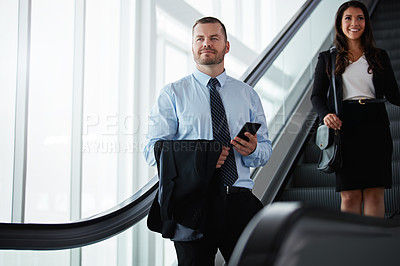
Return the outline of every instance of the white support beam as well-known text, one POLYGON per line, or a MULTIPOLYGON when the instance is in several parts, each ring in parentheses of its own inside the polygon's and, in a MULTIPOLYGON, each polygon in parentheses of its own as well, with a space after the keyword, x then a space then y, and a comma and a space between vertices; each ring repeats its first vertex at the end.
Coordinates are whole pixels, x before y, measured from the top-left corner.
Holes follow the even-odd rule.
POLYGON ((27 151, 28 114, 29 90, 30 47, 31 21, 31 0, 19 0, 18 35, 18 48, 17 71, 16 90, 15 121, 14 154, 13 177, 12 215, 11 220, 14 223, 23 223, 25 219, 25 205, 26 183, 27 151))
MULTIPOLYGON (((70 220, 75 221, 81 219, 82 201, 82 141, 84 89, 85 43, 85 26, 86 0, 75 0, 74 36, 73 82, 72 117, 71 148, 71 176, 70 199, 70 220)), ((70 251, 70 266, 80 266, 82 262, 82 252, 81 248, 77 248, 70 251)))
MULTIPOLYGON (((118 140, 120 151, 117 155, 117 201, 121 202, 129 196, 133 194, 133 186, 134 178, 133 171, 135 168, 132 159, 132 152, 127 150, 133 143, 134 122, 136 118, 133 111, 134 105, 134 86, 135 48, 135 5, 133 1, 120 0, 119 45, 119 74, 118 97, 118 140)), ((117 242, 117 266, 133 265, 132 248, 134 241, 131 230, 118 235, 117 242)))
MULTIPOLYGON (((146 126, 148 113, 156 95, 155 81, 156 73, 156 50, 157 34, 156 7, 155 0, 137 0, 135 12, 135 53, 133 107, 133 113, 139 120, 141 130, 147 130, 146 126)), ((148 231, 144 223, 138 223, 133 230, 133 239, 135 239, 133 246, 133 265, 144 265, 155 266, 155 257, 159 255, 154 252, 154 247, 151 247, 152 239, 156 236, 148 231)), ((142 187, 147 181, 149 175, 150 167, 136 167, 133 172, 133 189, 135 191, 142 187)), ((142 146, 144 132, 136 132, 133 136, 133 140, 138 149, 133 151, 132 164, 138 166, 143 163, 142 146)))
POLYGON ((72 118, 71 151, 71 193, 70 218, 72 221, 81 219, 81 202, 82 180, 82 148, 83 106, 84 84, 84 65, 85 43, 85 12, 86 0, 75 0, 75 16, 74 39, 74 62, 73 83, 72 118))

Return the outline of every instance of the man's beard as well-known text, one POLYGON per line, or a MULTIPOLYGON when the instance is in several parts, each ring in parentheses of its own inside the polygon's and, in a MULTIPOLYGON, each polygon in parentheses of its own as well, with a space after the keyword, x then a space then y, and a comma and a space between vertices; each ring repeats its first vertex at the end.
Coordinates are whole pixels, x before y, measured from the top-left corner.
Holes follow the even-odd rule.
POLYGON ((213 49, 201 49, 194 58, 195 62, 200 65, 209 65, 220 64, 224 59, 226 48, 220 53, 217 53, 219 52, 213 49), (202 50, 211 50, 214 52, 216 56, 212 58, 213 57, 209 57, 201 58, 201 54, 200 54, 202 50))

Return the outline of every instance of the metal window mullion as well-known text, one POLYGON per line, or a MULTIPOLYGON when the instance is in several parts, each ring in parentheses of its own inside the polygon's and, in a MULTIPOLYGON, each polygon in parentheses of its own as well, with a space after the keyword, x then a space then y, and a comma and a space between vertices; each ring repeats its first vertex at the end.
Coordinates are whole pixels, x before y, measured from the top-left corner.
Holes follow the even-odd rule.
MULTIPOLYGON (((73 221, 81 219, 82 193, 82 143, 83 121, 83 110, 84 88, 84 74, 85 52, 85 26, 86 0, 75 0, 74 37, 74 50, 73 73, 73 88, 72 111, 71 153, 71 168, 70 209, 70 219, 73 221)), ((81 265, 81 248, 71 249, 70 258, 70 265, 75 266, 81 265)))
MULTIPOLYGON (((123 152, 129 143, 133 144, 132 136, 126 126, 126 119, 128 114, 133 115, 132 107, 133 95, 132 97, 133 79, 133 75, 132 71, 135 59, 134 56, 134 30, 135 4, 130 1, 120 0, 119 35, 119 54, 118 107, 118 129, 117 142, 119 143, 120 151, 117 155, 117 201, 121 202, 126 199, 126 195, 132 193, 132 163, 129 156, 130 152, 123 152)), ((132 265, 132 254, 131 252, 133 239, 132 234, 119 234, 117 240, 117 265, 132 265)))
MULTIPOLYGON (((134 69, 135 73, 134 88, 134 97, 133 110, 134 114, 139 114, 146 112, 150 109, 150 105, 153 101, 149 98, 155 93, 155 81, 156 57, 155 55, 157 30, 156 25, 156 0, 142 0, 136 1, 135 24, 135 64, 134 69)), ((133 265, 154 265, 155 257, 153 247, 149 248, 149 238, 155 236, 150 234, 144 224, 138 224, 133 231, 133 239, 135 239, 132 247, 133 251, 133 265)), ((136 167, 134 174, 134 189, 138 189, 143 183, 143 178, 148 178, 148 167, 136 167)), ((133 165, 141 165, 141 153, 134 152, 132 157, 133 165)), ((139 134, 135 134, 133 140, 136 144, 141 141, 139 134)))
MULTIPOLYGON (((262 29, 261 28, 261 12, 257 12, 261 10, 261 5, 260 0, 256 0, 255 3, 255 11, 254 9, 255 17, 255 32, 257 33, 261 33, 262 29)), ((253 41, 256 43, 256 48, 257 50, 261 50, 263 44, 260 42, 258 41, 257 43, 257 39, 261 37, 259 35, 258 37, 256 33, 254 37, 255 37, 253 41)))
POLYGON ((15 118, 14 149, 13 182, 12 215, 11 220, 14 223, 23 223, 25 219, 25 205, 26 183, 27 153, 28 112, 29 88, 30 47, 31 21, 31 0, 19 0, 18 35, 18 50, 16 88, 15 118))
POLYGON ((242 9, 243 11, 242 5, 242 1, 240 0, 236 0, 235 2, 235 6, 236 20, 235 18, 236 23, 235 27, 236 29, 236 35, 239 36, 240 39, 243 39, 243 28, 246 23, 244 23, 243 18, 242 9))

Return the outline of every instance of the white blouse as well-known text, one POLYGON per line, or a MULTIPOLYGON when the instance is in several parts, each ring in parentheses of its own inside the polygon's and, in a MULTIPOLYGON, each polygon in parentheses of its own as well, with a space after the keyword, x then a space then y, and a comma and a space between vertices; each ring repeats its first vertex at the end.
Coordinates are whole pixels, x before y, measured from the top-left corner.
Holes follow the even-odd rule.
POLYGON ((356 100, 364 98, 368 99, 372 99, 376 98, 375 94, 375 90, 372 79, 373 76, 372 73, 368 73, 368 68, 369 66, 364 53, 357 61, 353 62, 347 67, 342 75, 343 85, 343 100, 356 100))

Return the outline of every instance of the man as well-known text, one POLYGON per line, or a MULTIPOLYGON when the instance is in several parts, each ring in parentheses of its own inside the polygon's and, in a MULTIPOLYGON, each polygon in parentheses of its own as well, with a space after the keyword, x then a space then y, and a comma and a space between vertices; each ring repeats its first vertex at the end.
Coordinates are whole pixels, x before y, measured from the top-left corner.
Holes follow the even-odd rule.
POLYGON ((271 142, 268 138, 266 119, 260 100, 256 92, 248 85, 227 75, 224 68, 224 57, 230 50, 225 27, 218 19, 211 17, 206 17, 196 21, 192 29, 192 51, 196 66, 194 73, 166 86, 161 90, 160 95, 150 114, 149 121, 148 142, 144 150, 144 154, 148 164, 154 165, 155 161, 153 149, 156 141, 161 140, 182 140, 215 139, 220 140, 226 124, 228 139, 227 143, 222 140, 224 147, 216 165, 220 169, 226 188, 226 197, 225 230, 217 235, 198 234, 189 228, 177 228, 181 230, 187 230, 185 234, 176 234, 172 239, 176 248, 179 265, 213 265, 218 247, 227 263, 234 247, 243 229, 254 215, 262 208, 262 204, 251 192, 254 183, 250 178, 250 167, 256 167, 265 165, 269 159, 272 151, 271 142), (244 134, 250 139, 247 141, 235 136, 246 122, 256 122, 262 124, 257 134, 251 135, 248 131, 244 134), (219 103, 224 106, 215 107, 219 103))

